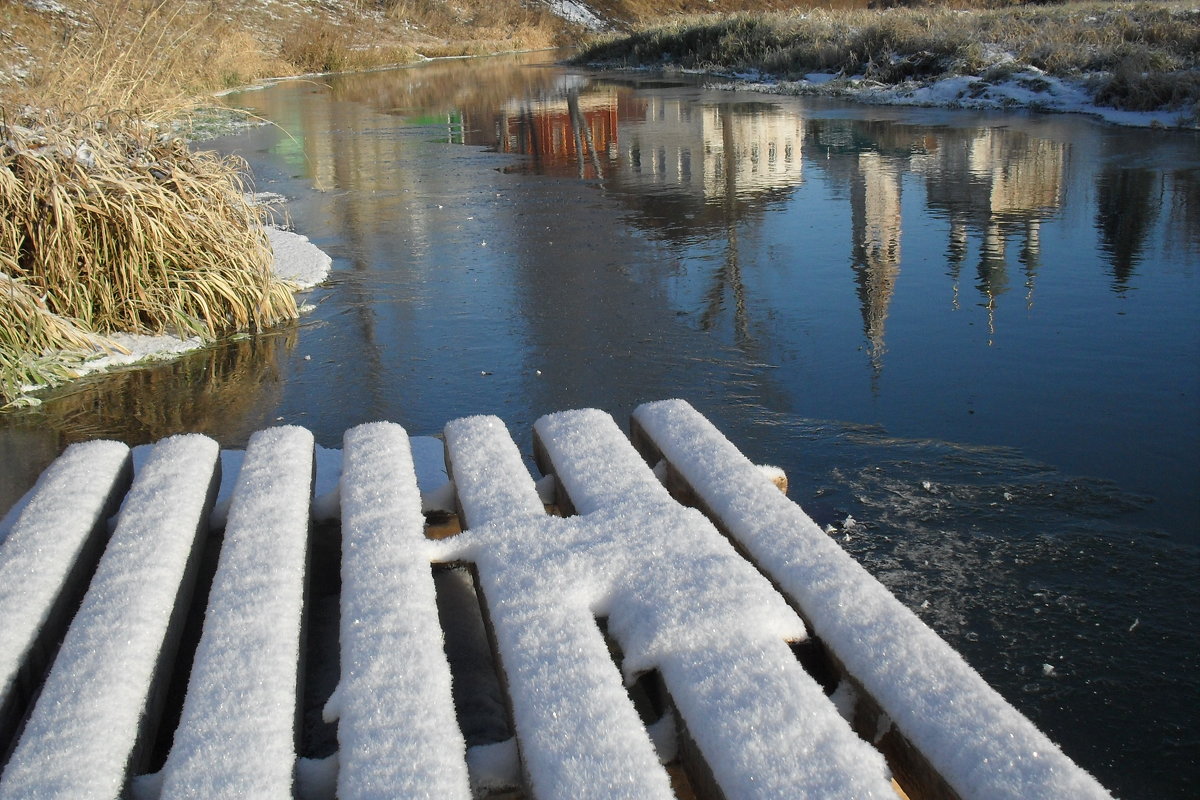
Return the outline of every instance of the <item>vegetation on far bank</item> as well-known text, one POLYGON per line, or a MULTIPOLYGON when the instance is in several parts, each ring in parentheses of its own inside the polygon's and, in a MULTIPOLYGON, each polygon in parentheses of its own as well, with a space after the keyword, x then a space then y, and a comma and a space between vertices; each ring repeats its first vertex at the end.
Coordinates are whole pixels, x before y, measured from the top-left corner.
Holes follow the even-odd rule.
POLYGON ((628 34, 596 37, 583 48, 576 61, 631 66, 675 66, 699 70, 759 72, 787 79, 818 72, 855 76, 885 84, 958 75, 979 75, 989 80, 1000 80, 1028 65, 1054 76, 1087 80, 1097 104, 1128 110, 1176 109, 1200 121, 1200 10, 1191 4, 1171 2, 1107 3, 1088 2, 1057 5, 1016 5, 993 8, 955 8, 932 6, 840 10, 810 9, 785 12, 680 18, 639 28, 628 34))
MULTIPOLYGON (((212 92, 279 75, 366 69, 438 56, 467 55, 564 45, 579 41, 585 29, 554 14, 548 3, 518 0, 227 0, 0 0, 0 407, 25 387, 71 376, 70 363, 113 346, 103 336, 115 331, 216 335, 266 327, 296 314, 290 291, 270 274, 271 252, 261 230, 262 212, 245 201, 243 163, 193 151, 169 132, 169 122, 196 110, 212 92)), ((1177 108, 1200 120, 1200 10, 1169 0, 1158 2, 985 7, 1010 0, 953 0, 971 10, 932 6, 868 11, 867 0, 828 0, 839 7, 800 10, 786 0, 594 0, 582 4, 601 20, 633 33, 592 41, 580 60, 766 72, 787 78, 824 70, 890 83, 957 73, 1001 77, 1025 63, 1056 75, 1093 75, 1096 101, 1130 109, 1177 108), (737 13, 683 16, 700 11, 737 13)))

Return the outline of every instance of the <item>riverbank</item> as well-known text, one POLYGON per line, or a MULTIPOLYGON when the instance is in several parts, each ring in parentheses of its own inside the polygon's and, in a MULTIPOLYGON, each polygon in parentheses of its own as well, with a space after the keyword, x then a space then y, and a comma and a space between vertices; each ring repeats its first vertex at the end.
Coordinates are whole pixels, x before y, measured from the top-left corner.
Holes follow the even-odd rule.
POLYGON ((1091 113, 1118 124, 1190 128, 1200 127, 1200 10, 1180 3, 1103 4, 1077 3, 1060 5, 987 9, 909 8, 839 11, 816 9, 784 13, 723 15, 687 18, 647 27, 626 35, 598 37, 585 46, 574 63, 610 68, 673 69, 707 73, 733 82, 728 85, 777 93, 840 96, 871 103, 997 109, 1028 109, 1091 113))
MULTIPOLYGON (((205 346, 209 342, 201 336, 156 335, 127 333, 110 333, 103 338, 106 346, 94 349, 89 356, 76 351, 63 351, 43 354, 44 363, 54 366, 44 372, 46 379, 43 383, 22 385, 3 408, 16 408, 40 405, 35 392, 90 374, 143 363, 172 359, 205 346)), ((331 258, 301 234, 267 226, 264 231, 270 243, 273 256, 272 275, 299 293, 316 286, 328 276, 332 263, 331 258)))

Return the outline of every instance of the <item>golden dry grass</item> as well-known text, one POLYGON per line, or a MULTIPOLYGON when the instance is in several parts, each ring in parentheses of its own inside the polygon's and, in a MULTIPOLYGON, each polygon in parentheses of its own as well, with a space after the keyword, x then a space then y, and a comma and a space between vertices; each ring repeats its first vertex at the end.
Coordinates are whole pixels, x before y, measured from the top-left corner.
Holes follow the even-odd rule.
MULTIPOLYGON (((184 1, 160 0, 147 4, 123 3, 91 4, 71 17, 27 19, 22 33, 35 43, 34 64, 23 81, 4 84, 3 100, 9 105, 26 104, 72 111, 95 108, 118 109, 145 115, 168 115, 193 105, 197 97, 214 89, 241 84, 287 70, 285 63, 270 54, 252 34, 184 1)), ((13 0, 0 0, 11 7, 13 0)))
MULTIPOLYGON (((290 288, 272 276, 272 253, 262 228, 265 211, 246 200, 239 162, 212 153, 191 151, 180 139, 161 134, 155 125, 123 114, 103 117, 44 112, 33 117, 0 121, 0 268, 7 290, 0 294, 0 319, 11 334, 0 343, 3 365, 31 364, 55 348, 77 349, 92 343, 86 334, 118 331, 196 335, 211 338, 237 330, 258 330, 297 315, 290 288)), ((3 377, 5 399, 20 376, 3 377)))

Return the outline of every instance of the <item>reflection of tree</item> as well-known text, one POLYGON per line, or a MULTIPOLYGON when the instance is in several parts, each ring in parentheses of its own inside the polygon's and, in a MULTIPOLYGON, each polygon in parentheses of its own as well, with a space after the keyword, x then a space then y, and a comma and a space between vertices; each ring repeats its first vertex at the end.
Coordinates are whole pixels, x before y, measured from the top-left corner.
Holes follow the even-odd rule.
POLYGON ((480 80, 478 64, 468 60, 446 60, 423 64, 418 67, 382 72, 342 75, 330 79, 335 101, 363 104, 380 113, 405 117, 462 112, 468 127, 467 134, 491 136, 495 131, 471 125, 492 120, 497 111, 515 98, 532 98, 558 94, 565 86, 585 84, 586 79, 555 70, 528 67, 531 61, 544 61, 546 54, 524 54, 488 60, 486 80, 480 80))
POLYGON ((751 344, 744 282, 742 277, 738 243, 738 216, 736 202, 738 195, 738 146, 735 136, 734 113, 728 103, 720 106, 722 167, 720 171, 724 186, 720 195, 725 216, 726 250, 723 265, 715 274, 713 283, 706 297, 706 309, 701 319, 702 329, 711 330, 724 305, 724 298, 727 291, 733 295, 733 310, 734 336, 740 347, 751 344))
POLYGON ((1107 255, 1113 280, 1113 287, 1119 294, 1127 291, 1159 209, 1161 184, 1159 175, 1150 169, 1107 166, 1097 174, 1097 225, 1101 238, 1101 248, 1107 255))
POLYGON ((1169 220, 1170 228, 1175 234, 1168 240, 1181 242, 1195 253, 1200 254, 1200 168, 1174 170, 1169 174, 1172 201, 1169 220))

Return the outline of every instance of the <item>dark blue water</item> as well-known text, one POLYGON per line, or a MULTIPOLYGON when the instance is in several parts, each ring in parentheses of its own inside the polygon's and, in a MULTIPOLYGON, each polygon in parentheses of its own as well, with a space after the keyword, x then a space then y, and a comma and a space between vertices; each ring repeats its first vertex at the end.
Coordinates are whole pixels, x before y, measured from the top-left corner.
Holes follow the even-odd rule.
POLYGON ((499 414, 527 449, 531 421, 550 411, 594 405, 624 421, 640 401, 688 398, 756 460, 785 467, 795 499, 1069 753, 1123 798, 1191 797, 1200 775, 1196 705, 1200 692, 1196 617, 1200 553, 1200 138, 1195 133, 1110 128, 1080 117, 883 108, 705 90, 687 81, 568 72, 535 55, 289 83, 230 99, 274 123, 214 143, 251 161, 259 189, 284 195, 290 223, 333 256, 335 272, 301 323, 266 337, 227 343, 169 365, 88 380, 47 395, 40 410, 0 418, 0 457, 13 467, 0 489, 13 496, 68 441, 102 435, 145 442, 179 430, 203 430, 236 447, 255 429, 280 422, 304 424, 328 447, 356 423, 387 417, 420 434, 438 432, 447 420, 474 412, 499 414))

